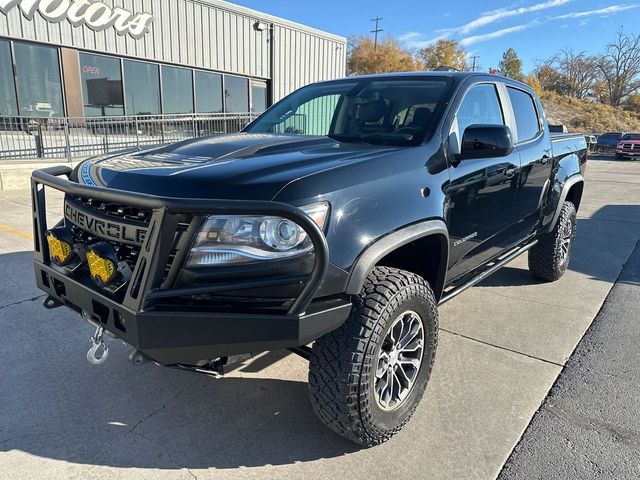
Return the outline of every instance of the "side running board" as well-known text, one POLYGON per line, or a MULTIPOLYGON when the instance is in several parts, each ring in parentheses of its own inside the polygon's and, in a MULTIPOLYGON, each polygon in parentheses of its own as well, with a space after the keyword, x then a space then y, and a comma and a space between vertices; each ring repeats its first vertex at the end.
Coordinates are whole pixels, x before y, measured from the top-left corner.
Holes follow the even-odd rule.
POLYGON ((482 272, 470 280, 452 288, 445 292, 439 303, 441 305, 451 300, 469 288, 479 283, 494 273, 498 270, 529 250, 537 244, 538 240, 531 241, 533 242, 517 248, 509 253, 505 256, 487 264, 482 272))

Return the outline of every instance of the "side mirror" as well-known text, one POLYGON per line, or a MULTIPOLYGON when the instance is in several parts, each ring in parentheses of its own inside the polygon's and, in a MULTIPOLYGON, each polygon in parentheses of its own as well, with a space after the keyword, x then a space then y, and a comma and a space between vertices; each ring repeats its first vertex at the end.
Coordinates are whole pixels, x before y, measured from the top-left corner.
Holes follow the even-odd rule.
POLYGON ((513 151, 514 147, 512 136, 509 127, 502 125, 471 125, 464 131, 461 148, 461 152, 458 156, 459 160, 471 159, 494 158, 507 156, 513 151))

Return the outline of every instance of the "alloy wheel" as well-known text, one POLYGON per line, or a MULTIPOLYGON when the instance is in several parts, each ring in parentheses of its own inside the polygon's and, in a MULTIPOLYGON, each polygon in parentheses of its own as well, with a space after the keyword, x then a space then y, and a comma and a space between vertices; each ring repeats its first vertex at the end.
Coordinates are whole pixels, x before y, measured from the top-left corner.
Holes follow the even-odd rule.
POLYGON ((387 411, 395 410, 400 407, 411 391, 415 383, 421 366, 424 348, 424 328, 422 318, 415 311, 406 311, 397 317, 388 331, 385 337, 377 357, 374 384, 376 401, 379 407, 387 411))

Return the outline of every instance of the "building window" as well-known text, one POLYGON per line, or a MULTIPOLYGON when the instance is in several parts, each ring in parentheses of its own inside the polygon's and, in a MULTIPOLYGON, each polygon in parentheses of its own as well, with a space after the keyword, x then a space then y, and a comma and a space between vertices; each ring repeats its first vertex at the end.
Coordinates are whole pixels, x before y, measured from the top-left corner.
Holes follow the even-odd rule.
POLYGON ((10 45, 8 41, 0 41, 0 117, 17 116, 18 114, 13 73, 13 68, 10 45))
POLYGON ((249 82, 247 78, 225 75, 224 81, 225 93, 225 100, 226 112, 233 113, 245 113, 249 112, 249 82))
POLYGON ((261 113, 265 111, 267 107, 267 87, 265 83, 261 82, 252 82, 251 87, 251 113, 261 113))
POLYGON ((168 114, 181 114, 193 112, 193 87, 192 70, 181 68, 162 66, 162 73, 163 103, 163 113, 168 114))
POLYGON ((201 113, 219 113, 223 111, 222 100, 222 79, 221 75, 199 71, 195 71, 195 81, 196 89, 195 93, 196 105, 196 112, 201 113))
POLYGON ((124 67, 125 97, 127 113, 133 115, 160 114, 160 95, 159 74, 158 65, 138 61, 124 60, 124 67))
POLYGON ((14 42, 15 53, 18 99, 20 114, 24 116, 55 117, 64 115, 61 77, 59 63, 58 51, 54 48, 14 42))
POLYGON ((80 64, 85 116, 124 115, 124 104, 123 100, 121 66, 119 59, 97 55, 80 53, 80 64))

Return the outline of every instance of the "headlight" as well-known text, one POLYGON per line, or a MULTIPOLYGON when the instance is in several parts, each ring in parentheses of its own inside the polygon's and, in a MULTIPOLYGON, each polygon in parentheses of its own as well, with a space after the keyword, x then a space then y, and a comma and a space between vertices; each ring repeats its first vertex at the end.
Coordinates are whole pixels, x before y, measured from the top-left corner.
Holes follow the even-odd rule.
MULTIPOLYGON (((274 260, 295 257, 313 250, 313 245, 305 231, 293 221, 284 218, 259 216, 251 217, 243 216, 226 215, 222 216, 210 216, 204 222, 192 248, 187 263, 187 267, 246 264, 266 260, 274 260)), ((323 231, 329 210, 329 204, 323 202, 300 207, 323 231)))

